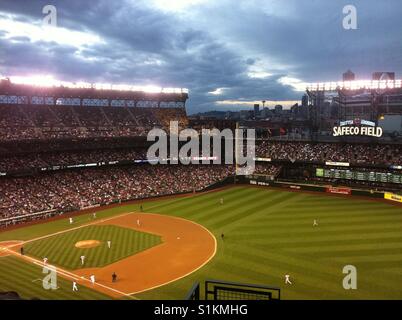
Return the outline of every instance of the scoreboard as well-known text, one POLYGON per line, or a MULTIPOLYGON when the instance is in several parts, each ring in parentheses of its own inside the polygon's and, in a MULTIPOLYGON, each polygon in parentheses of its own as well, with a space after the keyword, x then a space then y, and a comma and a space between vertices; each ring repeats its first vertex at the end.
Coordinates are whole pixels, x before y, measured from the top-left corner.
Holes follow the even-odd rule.
POLYGON ((316 176, 319 177, 341 179, 352 180, 367 181, 378 182, 391 183, 402 184, 402 174, 394 173, 375 172, 375 171, 371 172, 354 170, 342 169, 332 169, 316 168, 316 176))

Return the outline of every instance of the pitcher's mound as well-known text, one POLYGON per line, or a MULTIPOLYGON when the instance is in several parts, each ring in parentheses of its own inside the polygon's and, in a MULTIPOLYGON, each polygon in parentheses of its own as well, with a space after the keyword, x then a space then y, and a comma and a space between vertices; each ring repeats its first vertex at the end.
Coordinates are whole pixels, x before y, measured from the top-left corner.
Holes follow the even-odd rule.
POLYGON ((84 241, 80 241, 75 244, 75 247, 80 248, 91 248, 99 246, 101 242, 97 240, 86 240, 84 241))

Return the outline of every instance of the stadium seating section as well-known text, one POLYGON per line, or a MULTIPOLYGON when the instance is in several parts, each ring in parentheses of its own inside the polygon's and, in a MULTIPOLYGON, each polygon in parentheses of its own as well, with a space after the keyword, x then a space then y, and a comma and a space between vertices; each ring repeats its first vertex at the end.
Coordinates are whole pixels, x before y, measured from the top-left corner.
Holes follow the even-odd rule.
POLYGON ((185 110, 184 108, 145 108, 111 107, 65 106, 15 105, 0 105, 0 113, 2 116, 0 120, 0 141, 21 140, 50 139, 75 138, 106 137, 122 137, 145 136, 149 130, 155 127, 159 127, 167 129, 171 120, 177 120, 182 128, 187 126, 188 122, 185 110))
POLYGON ((281 142, 263 141, 256 149, 257 156, 279 160, 314 162, 323 162, 327 161, 342 162, 348 162, 354 164, 379 165, 377 164, 389 165, 393 165, 402 163, 402 149, 400 145, 372 144, 338 143, 319 143, 297 142, 281 142))
MULTIPOLYGON (((233 165, 152 165, 145 163, 147 147, 144 141, 147 133, 154 127, 168 129, 171 120, 179 121, 180 129, 189 127, 189 122, 184 108, 100 107, 81 106, 9 105, 0 105, 0 176, 0 212, 0 225, 13 224, 13 218, 50 210, 52 215, 98 205, 108 204, 123 201, 201 190, 236 173, 233 165), (142 142, 135 141, 140 137, 142 142)), ((280 176, 284 165, 297 162, 312 166, 325 164, 326 161, 349 162, 362 170, 366 167, 379 166, 376 171, 385 170, 388 166, 402 163, 402 151, 400 145, 294 142, 277 142, 264 140, 257 143, 256 156, 260 158, 269 158, 272 162, 257 162, 254 174, 268 176, 270 180, 280 176)), ((40 215, 31 216, 22 219, 18 218, 18 222, 44 218, 40 215)), ((309 176, 309 181, 321 179, 309 176)), ((368 183, 360 181, 361 186, 368 183)), ((306 178, 302 175, 294 178, 306 178)))
POLYGON ((234 171, 232 166, 219 166, 215 165, 207 166, 162 165, 156 166, 146 164, 142 165, 108 168, 72 170, 42 174, 37 176, 6 178, 0 179, 0 219, 55 209, 59 212, 65 212, 99 204, 106 204, 118 201, 132 200, 146 197, 166 195, 203 189, 205 187, 219 181, 228 176, 233 175, 234 171))

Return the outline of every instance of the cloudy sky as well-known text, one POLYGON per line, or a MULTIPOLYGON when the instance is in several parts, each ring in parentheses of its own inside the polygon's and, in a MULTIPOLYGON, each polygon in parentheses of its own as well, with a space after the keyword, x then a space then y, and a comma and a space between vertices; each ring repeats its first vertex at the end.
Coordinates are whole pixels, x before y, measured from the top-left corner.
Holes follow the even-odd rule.
POLYGON ((0 0, 0 76, 50 75, 59 80, 70 81, 102 82, 120 84, 155 85, 165 87, 181 87, 190 89, 189 113, 213 110, 236 110, 252 107, 254 101, 266 100, 269 106, 279 103, 289 105, 301 99, 304 82, 339 81, 343 72, 350 68, 357 74, 358 79, 368 79, 373 71, 395 71, 400 79, 402 63, 402 2, 398 0, 220 0, 46 0, 0 0), (343 29, 343 8, 347 5, 354 5, 357 11, 357 30, 347 30, 343 29), (49 3, 57 7, 57 28, 44 28, 42 8, 49 3))

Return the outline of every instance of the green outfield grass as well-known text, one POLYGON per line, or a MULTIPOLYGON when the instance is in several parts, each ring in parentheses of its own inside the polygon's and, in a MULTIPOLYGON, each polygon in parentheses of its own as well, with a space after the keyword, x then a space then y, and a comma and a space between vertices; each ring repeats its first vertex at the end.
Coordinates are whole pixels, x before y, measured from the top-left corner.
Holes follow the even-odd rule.
MULTIPOLYGON (((182 217, 202 224, 215 234, 218 240, 218 250, 214 259, 198 271, 176 282, 136 296, 142 299, 182 299, 195 281, 202 281, 209 278, 282 287, 282 299, 402 299, 402 208, 385 203, 353 198, 342 198, 316 194, 297 193, 277 190, 240 186, 221 191, 182 198, 159 200, 143 203, 144 211, 182 217), (358 270, 358 289, 346 291, 342 288, 343 266, 353 264, 358 270), (284 274, 290 274, 293 286, 284 286, 284 274), (313 219, 318 219, 319 226, 313 227, 313 219), (225 241, 220 238, 220 233, 225 233, 225 241), (218 202, 221 198, 225 199, 223 206, 218 202)), ((30 284, 28 280, 40 277, 40 269, 10 257, 0 258, 0 291, 13 289, 29 297, 34 295, 40 298, 72 298, 97 299, 101 295, 90 290, 80 298, 70 292, 42 292, 36 283, 30 284), (18 279, 20 270, 24 270, 26 282, 18 281, 13 285, 8 279, 18 279)), ((26 240, 70 228, 66 219, 1 233, 0 240, 26 240)), ((98 212, 98 217, 102 218, 139 209, 139 204, 118 207, 98 212)), ((89 214, 75 218, 77 225, 88 222, 89 214)))
POLYGON ((42 268, 38 266, 24 262, 17 258, 8 256, 0 258, 0 291, 17 291, 23 299, 29 299, 35 298, 46 299, 71 300, 101 300, 110 299, 110 297, 80 285, 78 292, 72 293, 72 283, 59 276, 57 282, 58 290, 44 290, 42 284, 42 280, 45 275, 42 272, 42 268))
POLYGON ((83 268, 102 267, 132 255, 161 243, 161 238, 158 236, 133 230, 110 225, 100 226, 92 225, 72 231, 27 243, 24 247, 25 254, 41 259, 48 258, 48 263, 58 266, 64 267, 71 270, 83 268), (95 240, 100 241, 100 245, 93 248, 76 248, 74 244, 83 240, 95 240), (85 255, 85 263, 82 267, 80 257, 85 255), (111 248, 109 249, 107 243, 110 239, 111 243, 111 248))

